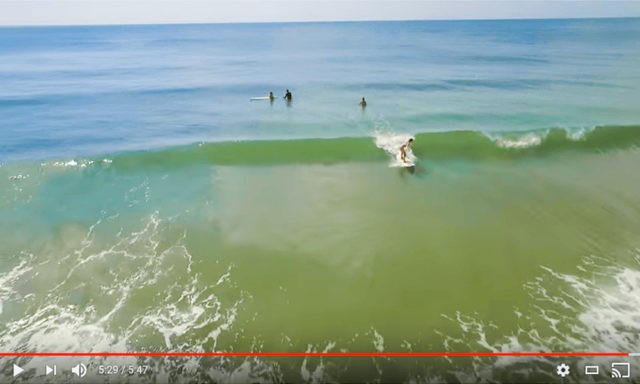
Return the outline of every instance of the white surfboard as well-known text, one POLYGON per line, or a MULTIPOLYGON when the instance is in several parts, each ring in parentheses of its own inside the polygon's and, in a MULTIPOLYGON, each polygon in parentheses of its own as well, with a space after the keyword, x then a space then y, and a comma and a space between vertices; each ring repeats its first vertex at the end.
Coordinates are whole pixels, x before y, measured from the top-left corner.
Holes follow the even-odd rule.
MULTIPOLYGON (((252 97, 251 96, 250 101, 267 100, 270 100, 270 97, 268 96, 264 96, 260 97, 252 97)), ((273 99, 276 99, 275 95, 273 99)))
POLYGON ((415 160, 415 156, 411 156, 411 159, 408 155, 406 161, 403 161, 399 156, 388 166, 393 167, 413 167, 416 165, 415 160))

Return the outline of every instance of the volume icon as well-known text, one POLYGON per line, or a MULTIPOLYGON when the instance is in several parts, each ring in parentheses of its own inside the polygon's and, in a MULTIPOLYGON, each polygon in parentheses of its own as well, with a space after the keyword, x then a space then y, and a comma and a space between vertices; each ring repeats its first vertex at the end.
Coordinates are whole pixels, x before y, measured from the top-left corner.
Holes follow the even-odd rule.
POLYGON ((81 363, 73 367, 72 366, 71 372, 77 376, 82 378, 83 377, 86 375, 87 371, 87 369, 85 365, 81 363))

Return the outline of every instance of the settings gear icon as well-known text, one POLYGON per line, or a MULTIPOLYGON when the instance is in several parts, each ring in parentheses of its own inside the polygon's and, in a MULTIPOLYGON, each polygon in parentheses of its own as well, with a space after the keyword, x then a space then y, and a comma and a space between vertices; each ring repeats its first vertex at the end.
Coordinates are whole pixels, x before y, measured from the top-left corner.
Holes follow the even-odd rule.
POLYGON ((558 375, 564 378, 570 374, 570 368, 567 364, 563 363, 559 365, 558 365, 556 369, 557 375, 558 375))

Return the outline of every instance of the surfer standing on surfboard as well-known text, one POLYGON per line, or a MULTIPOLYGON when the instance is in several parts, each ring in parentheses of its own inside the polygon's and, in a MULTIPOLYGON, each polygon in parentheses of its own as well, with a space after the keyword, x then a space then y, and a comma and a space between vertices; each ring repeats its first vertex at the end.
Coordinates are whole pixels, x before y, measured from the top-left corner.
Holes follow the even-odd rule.
POLYGON ((414 139, 412 138, 409 139, 409 140, 400 147, 401 156, 401 160, 405 163, 407 163, 407 159, 406 158, 407 154, 406 152, 408 148, 410 148, 411 145, 414 139))

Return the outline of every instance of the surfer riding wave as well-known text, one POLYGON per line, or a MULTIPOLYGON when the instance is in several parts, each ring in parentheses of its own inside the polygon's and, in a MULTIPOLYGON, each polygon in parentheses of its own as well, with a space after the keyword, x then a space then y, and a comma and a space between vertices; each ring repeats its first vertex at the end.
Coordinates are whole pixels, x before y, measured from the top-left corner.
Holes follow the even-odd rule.
POLYGON ((415 165, 417 158, 412 152, 411 147, 415 139, 413 136, 405 134, 389 133, 377 133, 375 136, 375 143, 377 147, 383 149, 390 157, 389 167, 410 167, 415 165))

